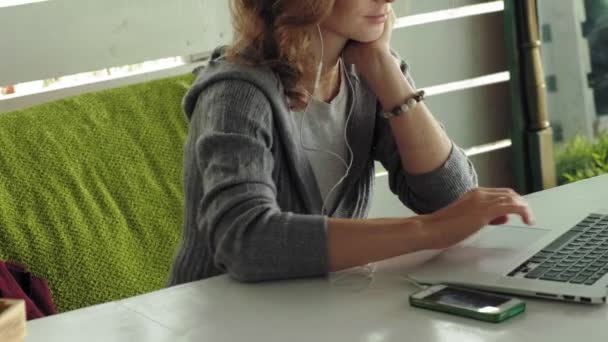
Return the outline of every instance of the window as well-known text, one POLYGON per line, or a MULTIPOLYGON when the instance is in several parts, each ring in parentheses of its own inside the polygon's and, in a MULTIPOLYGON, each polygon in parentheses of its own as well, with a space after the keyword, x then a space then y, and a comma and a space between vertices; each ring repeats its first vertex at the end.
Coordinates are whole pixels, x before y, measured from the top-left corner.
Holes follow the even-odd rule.
POLYGON ((596 108, 599 115, 608 116, 608 49, 608 0, 585 0, 586 8, 587 20, 585 24, 585 31, 590 47, 591 62, 592 70, 590 76, 590 86, 593 88, 596 108))
POLYGON ((608 0, 539 0, 539 15, 541 28, 543 61, 547 87, 547 101, 550 120, 553 127, 558 183, 562 184, 608 173, 608 50, 608 0))

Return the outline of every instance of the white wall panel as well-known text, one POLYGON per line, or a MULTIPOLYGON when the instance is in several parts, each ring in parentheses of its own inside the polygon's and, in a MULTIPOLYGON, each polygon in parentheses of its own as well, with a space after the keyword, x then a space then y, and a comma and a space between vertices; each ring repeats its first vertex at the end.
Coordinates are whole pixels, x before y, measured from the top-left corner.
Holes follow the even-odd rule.
POLYGON ((503 12, 432 23, 400 29, 393 33, 392 47, 410 64, 416 84, 424 87, 482 76, 508 70, 504 40, 503 19, 503 12))
POLYGON ((230 38, 231 30, 226 1, 206 0, 143 0, 133 1, 111 0, 55 0, 0 9, 0 84, 8 84, 54 77, 101 69, 113 66, 119 66, 168 57, 188 55, 208 51, 230 38))
POLYGON ((461 147, 468 148, 510 138, 511 116, 511 108, 507 83, 492 85, 429 97, 427 101, 429 107, 437 119, 443 123, 448 134, 461 147))

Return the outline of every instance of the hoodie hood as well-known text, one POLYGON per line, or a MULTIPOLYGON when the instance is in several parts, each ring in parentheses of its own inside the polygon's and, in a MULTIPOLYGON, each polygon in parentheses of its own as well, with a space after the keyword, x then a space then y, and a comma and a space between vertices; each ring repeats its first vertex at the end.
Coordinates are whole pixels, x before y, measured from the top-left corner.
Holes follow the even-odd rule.
POLYGON ((226 60, 226 46, 220 46, 214 50, 208 64, 197 68, 193 70, 193 74, 196 75, 196 79, 182 100, 182 108, 189 121, 190 120, 200 94, 209 86, 216 82, 224 80, 239 80, 251 83, 260 89, 272 103, 273 106, 283 106, 287 109, 288 105, 280 79, 276 75, 270 68, 261 66, 251 66, 234 63, 226 60))

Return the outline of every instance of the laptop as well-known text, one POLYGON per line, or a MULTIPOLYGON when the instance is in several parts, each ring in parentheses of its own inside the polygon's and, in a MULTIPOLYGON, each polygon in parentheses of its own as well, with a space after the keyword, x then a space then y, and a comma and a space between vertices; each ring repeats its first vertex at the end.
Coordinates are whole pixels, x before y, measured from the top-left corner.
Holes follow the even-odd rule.
POLYGON ((487 226, 470 238, 446 250, 433 259, 413 270, 407 277, 424 284, 445 284, 470 287, 488 291, 566 301, 594 304, 606 303, 608 280, 608 213, 604 211, 590 214, 552 230, 512 225, 496 226, 487 226))

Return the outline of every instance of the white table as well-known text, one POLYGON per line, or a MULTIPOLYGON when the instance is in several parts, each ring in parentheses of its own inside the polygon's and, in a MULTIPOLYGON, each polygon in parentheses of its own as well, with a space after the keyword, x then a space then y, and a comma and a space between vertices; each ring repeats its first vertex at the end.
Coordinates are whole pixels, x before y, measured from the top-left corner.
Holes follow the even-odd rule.
MULTIPOLYGON (((401 277, 407 268, 426 259, 429 253, 421 253, 416 255, 394 259, 380 265, 370 287, 364 277, 355 277, 346 282, 333 283, 323 279, 276 282, 253 285, 239 284, 224 276, 159 291, 141 296, 83 309, 29 322, 27 341, 61 342, 82 341, 215 341, 393 341, 552 341, 608 341, 608 306, 590 306, 528 299, 528 312, 504 323, 498 324, 486 323, 410 307, 407 302, 408 294, 416 290, 401 277)), ((608 175, 527 196, 537 216, 537 226, 549 229, 558 222, 572 222, 597 208, 608 207, 608 175)))

